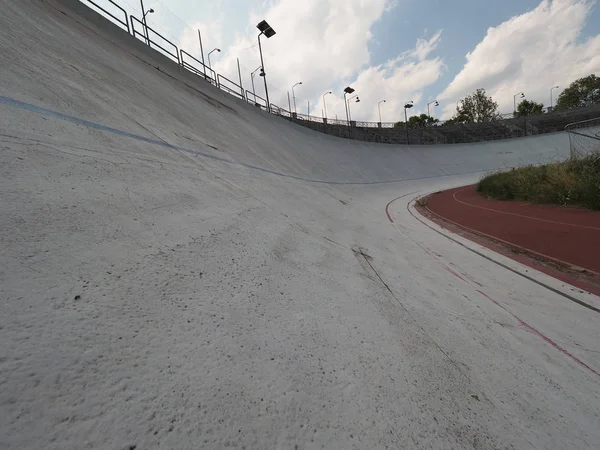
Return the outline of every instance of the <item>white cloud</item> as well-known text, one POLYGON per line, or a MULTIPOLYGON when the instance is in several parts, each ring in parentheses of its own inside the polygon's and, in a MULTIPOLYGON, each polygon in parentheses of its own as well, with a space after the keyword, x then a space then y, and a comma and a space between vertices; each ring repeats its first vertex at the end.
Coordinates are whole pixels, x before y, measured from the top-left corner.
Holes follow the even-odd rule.
MULTIPOLYGON (((331 89, 335 93, 326 97, 328 117, 346 118, 342 99, 343 89, 346 85, 352 85, 361 99, 360 103, 351 105, 353 119, 378 121, 377 103, 383 99, 382 114, 384 122, 402 118, 404 101, 421 99, 420 90, 436 81, 444 68, 441 58, 429 58, 440 40, 441 32, 428 39, 419 39, 413 49, 381 65, 371 66, 368 45, 372 40, 371 26, 397 2, 386 0, 305 0, 282 0, 267 6, 264 11, 251 14, 248 27, 249 35, 238 37, 222 57, 213 62, 213 68, 234 81, 238 79, 236 58, 240 58, 244 87, 251 91, 249 73, 260 66, 256 25, 261 19, 266 19, 278 33, 271 39, 261 38, 269 86, 270 102, 288 108, 287 93, 296 82, 303 81, 302 85, 295 88, 298 112, 306 113, 309 100, 312 115, 321 116, 323 109, 322 94, 331 89)), ((184 34, 181 40, 184 48, 197 40, 197 35, 184 34)), ((255 77, 256 95, 265 96, 261 78, 255 77)))
MULTIPOLYGON (((205 63, 208 67, 208 61, 206 58, 209 52, 215 48, 220 48, 223 37, 222 26, 220 21, 215 21, 208 23, 195 22, 191 27, 185 28, 179 40, 179 46, 194 57, 201 61, 200 47, 200 43, 198 34, 198 30, 201 30, 202 36, 202 44, 204 52, 205 63)), ((219 54, 216 52, 211 55, 211 62, 215 63, 221 58, 223 53, 219 54)), ((220 50, 225 51, 225 49, 220 50)))
POLYGON ((489 28, 485 37, 466 57, 467 61, 464 67, 439 96, 439 100, 445 102, 444 115, 447 119, 455 111, 456 101, 480 88, 485 88, 498 104, 501 112, 511 112, 513 108, 513 95, 524 90, 528 99, 542 102, 549 107, 551 86, 559 85, 562 89, 554 91, 554 98, 575 79, 600 71, 600 36, 595 36, 583 42, 578 42, 583 28, 595 2, 591 0, 544 0, 533 10, 513 18, 495 27, 489 28))

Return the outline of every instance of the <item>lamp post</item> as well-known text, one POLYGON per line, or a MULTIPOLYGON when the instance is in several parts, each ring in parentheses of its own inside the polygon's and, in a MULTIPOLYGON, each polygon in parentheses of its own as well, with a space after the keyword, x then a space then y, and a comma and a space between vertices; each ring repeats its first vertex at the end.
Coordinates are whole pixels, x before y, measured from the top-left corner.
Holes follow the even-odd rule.
POLYGON ((553 108, 553 90, 559 88, 558 84, 557 86, 552 87, 550 91, 550 107, 553 108))
POLYGON ((264 70, 264 63, 260 38, 261 35, 263 35, 267 38, 269 38, 276 34, 273 28, 263 19, 257 26, 260 32, 258 36, 258 41, 261 60, 261 65, 262 69, 260 75, 264 80, 265 92, 267 104, 267 111, 271 112, 270 104, 267 85, 266 74, 264 70))
POLYGON ((210 57, 211 54, 216 51, 219 52, 221 52, 221 49, 217 48, 216 48, 212 50, 208 53, 208 57, 209 67, 212 71, 212 67, 210 57))
POLYGON ((294 87, 298 85, 302 85, 302 82, 297 82, 296 84, 292 86, 292 95, 294 107, 294 113, 296 113, 297 115, 296 102, 294 90, 294 87))
POLYGON ((324 115, 324 118, 327 119, 327 113, 325 100, 325 96, 328 94, 332 94, 332 91, 329 91, 323 94, 324 115))
POLYGON ((146 12, 144 7, 143 0, 140 0, 142 15, 142 20, 144 27, 145 35, 147 43, 147 45, 150 45, 150 42, 147 28, 146 15, 150 13, 154 13, 154 9, 151 9, 146 12))
POLYGON ((382 101, 378 102, 379 121, 380 127, 382 122, 381 116, 380 105, 380 104, 384 102, 386 102, 386 100, 380 100, 382 101))
POLYGON ((516 106, 516 97, 520 95, 521 97, 519 98, 525 98, 525 94, 523 92, 519 92, 521 93, 518 93, 513 96, 514 106, 514 114, 516 117, 516 111, 517 113, 516 106))
POLYGON ((356 103, 360 102, 360 100, 358 97, 358 95, 355 95, 351 97, 347 100, 347 108, 348 112, 349 120, 352 121, 351 117, 350 104, 350 100, 356 98, 356 103))
POLYGON ((251 81, 253 90, 253 94, 255 102, 256 103, 255 87, 253 77, 254 79, 254 75, 260 68, 261 70, 262 66, 260 66, 252 72, 251 73, 251 81))
POLYGON ((413 107, 413 101, 409 101, 404 105, 405 119, 405 123, 407 140, 407 144, 410 144, 409 135, 408 125, 407 110, 413 107))
POLYGON ((349 128, 350 126, 350 121, 348 109, 348 105, 346 100, 346 96, 349 94, 351 94, 355 91, 351 86, 350 88, 349 86, 344 89, 344 101, 346 109, 347 120, 347 124, 349 128))
POLYGON ((431 117, 430 112, 430 105, 432 104, 436 104, 433 106, 439 106, 439 104, 437 100, 432 101, 427 104, 428 113, 428 117, 431 117))

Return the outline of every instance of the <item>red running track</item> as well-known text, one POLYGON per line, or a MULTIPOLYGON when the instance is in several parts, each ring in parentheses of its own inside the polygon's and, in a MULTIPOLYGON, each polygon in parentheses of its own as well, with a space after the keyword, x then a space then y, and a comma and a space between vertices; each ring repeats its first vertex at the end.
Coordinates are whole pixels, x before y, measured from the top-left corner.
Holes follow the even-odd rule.
POLYGON ((476 191, 476 185, 470 185, 441 192, 430 196, 427 202, 427 207, 433 214, 467 229, 517 248, 524 249, 537 255, 562 264, 583 268, 600 275, 600 212, 574 208, 567 208, 543 205, 534 205, 522 202, 500 201, 487 199, 476 191))

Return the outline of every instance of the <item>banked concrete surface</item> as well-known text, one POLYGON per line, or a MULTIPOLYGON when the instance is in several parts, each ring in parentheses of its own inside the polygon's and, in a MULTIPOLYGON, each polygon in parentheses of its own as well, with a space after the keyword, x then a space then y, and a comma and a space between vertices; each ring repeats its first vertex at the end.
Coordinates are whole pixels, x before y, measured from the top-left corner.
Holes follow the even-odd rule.
POLYGON ((475 181, 483 171, 567 157, 569 140, 562 134, 475 145, 408 147, 368 144, 322 135, 260 111, 170 66, 98 19, 91 20, 65 7, 66 1, 2 0, 0 86, 0 301, 0 448, 179 448, 595 448, 600 440, 600 366, 598 314, 570 300, 569 295, 599 307, 598 299, 467 243, 459 245, 414 214, 409 202, 420 194, 475 181))

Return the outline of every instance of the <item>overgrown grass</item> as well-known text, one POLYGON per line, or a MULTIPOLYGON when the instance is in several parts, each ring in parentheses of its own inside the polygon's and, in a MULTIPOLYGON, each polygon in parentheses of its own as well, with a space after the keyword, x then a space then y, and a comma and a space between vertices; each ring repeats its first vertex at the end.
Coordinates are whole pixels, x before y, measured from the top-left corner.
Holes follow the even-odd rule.
POLYGON ((600 152, 580 159, 572 159, 564 162, 554 163, 538 166, 529 166, 490 174, 484 177, 478 184, 478 191, 491 198, 502 200, 521 200, 536 203, 580 206, 595 210, 600 210, 600 152))

